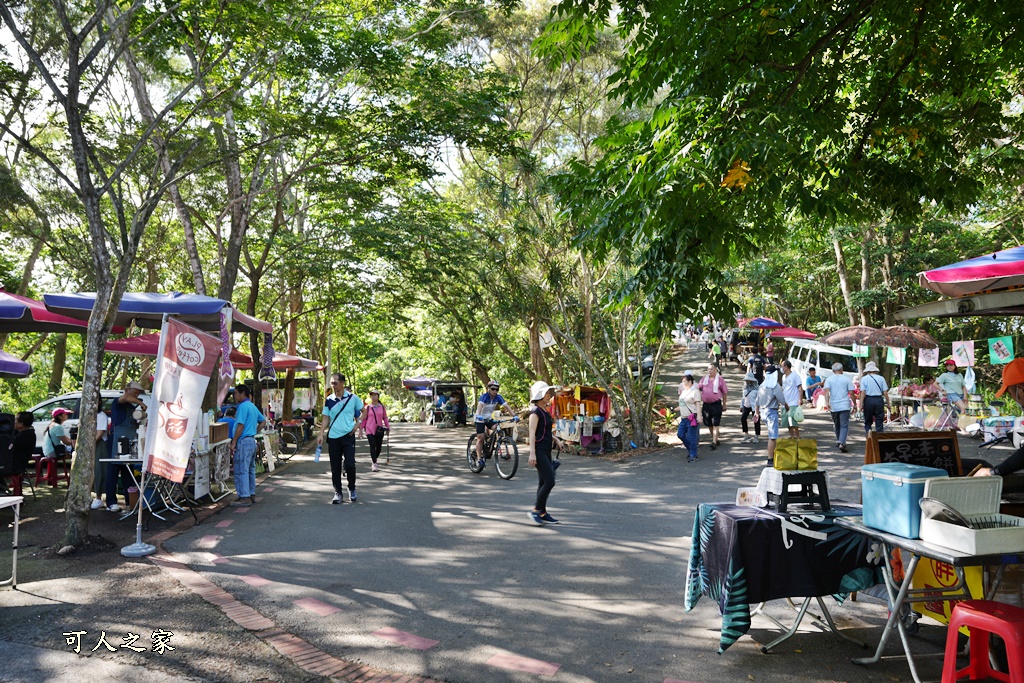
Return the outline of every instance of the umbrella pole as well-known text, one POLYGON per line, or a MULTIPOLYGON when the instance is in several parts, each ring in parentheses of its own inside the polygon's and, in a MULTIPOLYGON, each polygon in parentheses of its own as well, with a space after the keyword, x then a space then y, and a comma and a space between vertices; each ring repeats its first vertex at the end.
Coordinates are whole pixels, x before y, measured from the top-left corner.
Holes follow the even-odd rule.
POLYGON ((126 557, 138 558, 147 556, 156 552, 156 547, 150 544, 144 543, 142 539, 143 515, 143 510, 146 504, 146 486, 147 482, 146 473, 144 467, 140 485, 138 509, 136 543, 121 548, 121 554, 126 557))

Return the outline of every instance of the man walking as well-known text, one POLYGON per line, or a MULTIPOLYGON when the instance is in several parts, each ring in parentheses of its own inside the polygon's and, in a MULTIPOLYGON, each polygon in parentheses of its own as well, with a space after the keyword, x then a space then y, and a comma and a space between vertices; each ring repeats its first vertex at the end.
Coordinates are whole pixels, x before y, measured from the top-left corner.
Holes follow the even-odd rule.
POLYGON ((794 410, 803 404, 803 387, 799 376, 793 372, 791 362, 787 360, 782 362, 783 374, 782 384, 786 410, 786 424, 788 428, 790 438, 799 439, 799 424, 793 417, 794 410))
POLYGON ((334 372, 331 379, 331 385, 335 393, 325 401, 321 430, 318 439, 318 445, 322 445, 326 434, 332 473, 332 482, 335 493, 332 504, 342 503, 341 473, 343 468, 346 475, 350 500, 353 504, 357 500, 355 455, 356 443, 355 429, 357 420, 363 408, 363 402, 358 396, 346 390, 346 376, 334 372))
POLYGON ((721 415, 727 410, 727 387, 724 378, 719 374, 717 365, 713 363, 708 365, 707 374, 698 382, 698 387, 701 393, 703 422, 709 429, 711 440, 710 450, 715 450, 719 444, 721 415))
POLYGON ((251 393, 246 385, 240 384, 235 387, 235 398, 237 402, 235 432, 232 436, 230 447, 234 460, 234 479, 236 488, 237 500, 230 504, 234 507, 249 507, 254 503, 256 480, 256 466, 255 459, 257 448, 255 439, 259 423, 264 422, 266 418, 251 400, 251 393))
POLYGON ((846 443, 849 427, 849 422, 852 405, 850 396, 854 389, 848 376, 844 374, 842 364, 837 362, 832 365, 833 375, 825 380, 824 386, 826 401, 826 409, 831 412, 838 449, 844 453, 848 452, 846 443))

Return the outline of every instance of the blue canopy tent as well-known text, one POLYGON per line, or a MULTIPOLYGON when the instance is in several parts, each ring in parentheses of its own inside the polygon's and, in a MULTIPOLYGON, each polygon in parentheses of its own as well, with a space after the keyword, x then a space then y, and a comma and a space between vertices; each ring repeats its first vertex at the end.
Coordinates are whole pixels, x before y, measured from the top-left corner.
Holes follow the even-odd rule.
MULTIPOLYGON (((172 292, 168 293, 125 293, 122 298, 114 324, 125 327, 133 323, 140 328, 159 329, 164 315, 171 315, 203 331, 219 332, 221 323, 220 314, 224 308, 232 308, 232 331, 272 333, 273 329, 271 324, 240 312, 228 301, 203 295, 172 292)), ((72 293, 68 294, 45 294, 43 299, 49 311, 73 318, 88 320, 96 298, 96 293, 72 293)))
POLYGON ((32 368, 30 364, 11 354, 0 350, 0 378, 6 378, 6 379, 26 377, 32 373, 32 368))
MULTIPOLYGON (((0 290, 0 333, 34 332, 49 333, 76 333, 83 334, 87 332, 87 323, 79 319, 54 313, 48 310, 42 302, 20 295, 0 290)), ((118 326, 115 331, 119 333, 125 331, 118 326)))

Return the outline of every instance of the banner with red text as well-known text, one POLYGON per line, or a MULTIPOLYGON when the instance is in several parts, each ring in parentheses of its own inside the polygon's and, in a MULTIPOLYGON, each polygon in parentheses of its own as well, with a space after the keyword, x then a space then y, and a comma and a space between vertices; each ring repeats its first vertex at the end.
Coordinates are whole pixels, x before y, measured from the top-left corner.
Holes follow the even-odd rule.
POLYGON ((216 338, 170 317, 162 326, 160 348, 153 390, 155 413, 149 416, 146 435, 145 462, 146 471, 179 483, 184 479, 195 431, 202 416, 202 403, 213 370, 221 354, 221 342, 216 338))

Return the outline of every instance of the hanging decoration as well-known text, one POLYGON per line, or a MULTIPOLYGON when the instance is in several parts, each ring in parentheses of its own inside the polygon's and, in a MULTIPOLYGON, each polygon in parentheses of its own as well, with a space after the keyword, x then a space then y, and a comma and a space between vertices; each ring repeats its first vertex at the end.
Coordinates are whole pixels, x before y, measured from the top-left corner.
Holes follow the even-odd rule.
POLYGON ((938 367, 939 359, 939 348, 935 348, 927 349, 923 348, 918 350, 919 354, 918 363, 919 367, 938 367))
POLYGON ((961 341, 952 343, 952 357, 956 363, 957 367, 970 367, 974 365, 975 356, 974 341, 961 341))
POLYGON ((886 362, 892 364, 903 365, 906 360, 906 348, 886 347, 887 351, 886 358, 886 362))
POLYGON ((1015 358, 1014 351, 1013 340, 1011 336, 1005 336, 1001 337, 991 338, 988 340, 990 363, 994 365, 1006 364, 1015 358))

